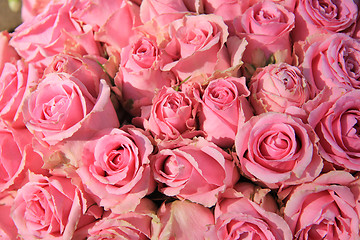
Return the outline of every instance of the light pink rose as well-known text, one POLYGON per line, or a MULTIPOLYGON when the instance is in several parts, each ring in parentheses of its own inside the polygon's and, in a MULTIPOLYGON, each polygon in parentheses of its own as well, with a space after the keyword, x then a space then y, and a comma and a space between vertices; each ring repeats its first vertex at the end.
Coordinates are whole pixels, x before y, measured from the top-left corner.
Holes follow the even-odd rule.
POLYGON ((182 82, 190 77, 193 78, 199 76, 206 78, 212 75, 213 72, 217 70, 225 70, 230 67, 230 59, 226 48, 224 44, 227 40, 228 34, 227 27, 221 17, 215 15, 209 14, 207 15, 186 15, 182 18, 174 21, 169 25, 169 35, 170 39, 164 49, 167 54, 172 58, 172 61, 166 64, 162 68, 162 70, 169 71, 173 71, 179 78, 182 82))
POLYGON ((18 235, 18 230, 15 225, 13 220, 10 215, 13 202, 16 193, 12 193, 14 194, 9 194, 6 196, 2 196, 0 199, 0 209, 1 213, 0 224, 0 239, 5 240, 20 240, 20 238, 18 235))
POLYGON ((80 187, 73 184, 69 178, 57 177, 53 176, 48 178, 41 175, 31 174, 29 182, 19 189, 13 203, 11 214, 15 224, 19 231, 20 236, 25 239, 83 239, 87 233, 80 228, 86 227, 97 219, 101 217, 102 209, 92 203, 94 202, 84 192, 80 187))
POLYGON ((106 212, 102 218, 88 231, 88 240, 118 239, 143 240, 150 239, 152 235, 152 231, 151 224, 156 215, 156 208, 154 204, 149 199, 143 198, 140 203, 134 211, 122 214, 115 214, 110 212, 106 212))
POLYGON ((298 118, 282 113, 269 112, 259 115, 253 117, 241 127, 238 130, 235 141, 236 153, 238 157, 237 162, 239 167, 244 174, 254 182, 258 182, 270 188, 276 188, 299 184, 304 182, 311 181, 320 174, 323 166, 322 160, 318 154, 317 139, 313 130, 309 125, 305 124, 298 118))
POLYGON ((199 203, 207 207, 214 206, 217 200, 217 195, 228 187, 232 187, 235 182, 239 179, 239 175, 233 161, 232 157, 226 152, 213 143, 206 141, 204 138, 200 137, 190 141, 186 141, 178 144, 176 148, 166 148, 162 149, 151 159, 151 164, 155 179, 158 183, 158 187, 159 191, 168 196, 175 196, 180 199, 186 199, 196 203, 199 203))
POLYGON ((204 239, 205 234, 204 234, 207 230, 209 225, 214 224, 214 218, 213 214, 210 209, 198 204, 187 201, 181 201, 177 200, 170 203, 163 203, 159 209, 157 214, 159 218, 159 222, 154 222, 153 227, 158 233, 154 235, 155 239, 163 240, 172 239, 182 240, 195 239, 204 239))
POLYGON ((165 140, 170 140, 179 138, 181 136, 187 138, 191 138, 197 134, 198 126, 197 127, 196 114, 197 104, 185 93, 176 91, 172 88, 163 87, 156 95, 153 100, 149 121, 144 124, 146 129, 150 130, 156 139, 165 140))
POLYGON ((66 73, 51 73, 46 75, 36 88, 36 90, 32 92, 26 97, 23 109, 23 113, 26 126, 43 145, 48 146, 53 146, 64 140, 76 139, 76 140, 89 138, 99 130, 111 127, 119 127, 118 119, 110 98, 110 89, 104 80, 100 80, 83 78, 79 79, 66 73), (103 120, 106 116, 106 121, 103 120))
POLYGON ((21 57, 22 57, 28 62, 36 63, 37 67, 44 68, 50 64, 53 56, 62 52, 73 52, 83 54, 100 55, 99 46, 95 41, 91 28, 85 25, 81 26, 81 24, 71 17, 70 10, 72 6, 72 1, 66 1, 66 3, 54 3, 49 5, 44 12, 30 20, 23 23, 15 29, 11 36, 10 45, 14 47, 21 57))
POLYGON ((13 47, 9 45, 10 36, 8 32, 7 31, 4 31, 0 32, 0 75, 4 67, 5 63, 10 62, 10 63, 14 63, 20 58, 17 53, 13 47))
POLYGON ((52 3, 64 3, 67 1, 65 0, 23 0, 22 2, 21 13, 21 17, 23 21, 28 21, 40 14, 52 3))
POLYGON ((37 70, 33 64, 25 64, 23 60, 19 60, 13 64, 9 62, 4 64, 4 69, 0 76, 0 118, 6 122, 6 124, 16 128, 25 126, 23 120, 22 111, 22 107, 24 100, 25 95, 29 94, 31 88, 35 86, 39 78, 39 75, 37 70))
POLYGON ((254 185, 245 183, 243 187, 241 182, 235 186, 235 189, 229 189, 223 194, 221 196, 215 208, 214 214, 215 216, 215 225, 211 226, 207 234, 208 239, 212 240, 233 239, 260 239, 264 240, 269 239, 290 240, 294 238, 288 225, 283 218, 279 215, 275 200, 270 196, 269 191, 262 189, 255 190, 254 185), (258 204, 256 200, 261 200, 258 204), (260 199, 254 199, 260 196, 260 199), (259 192, 264 192, 260 194, 259 192))
POLYGON ((323 102, 319 104, 319 106, 310 112, 308 120, 310 124, 314 129, 319 138, 319 151, 321 156, 327 161, 333 164, 339 168, 358 171, 360 170, 360 138, 359 134, 360 114, 360 90, 354 90, 343 94, 337 99, 323 102))
POLYGON ((99 205, 116 213, 122 213, 134 210, 144 196, 151 193, 155 187, 155 183, 150 168, 150 162, 149 158, 153 151, 153 146, 150 140, 141 129, 126 126, 121 129, 112 129, 99 132, 99 137, 86 143, 81 159, 80 167, 77 171, 86 187, 87 191, 91 192, 99 205))
POLYGON ((325 36, 321 35, 317 38, 313 38, 308 48, 306 49, 303 62, 301 66, 302 67, 304 76, 309 82, 318 92, 326 86, 330 88, 342 88, 348 90, 360 88, 360 66, 359 62, 360 56, 360 43, 356 40, 342 33, 337 33, 335 34, 327 35, 325 36))
POLYGON ((242 60, 246 63, 260 65, 257 63, 261 60, 266 62, 272 54, 280 51, 284 55, 283 57, 287 62, 291 62, 291 54, 290 31, 294 28, 295 20, 294 14, 281 5, 268 0, 266 1, 261 1, 255 4, 246 10, 245 13, 234 20, 234 25, 237 35, 241 38, 245 37, 248 43, 242 60), (259 49, 262 52, 261 57, 257 56, 259 49), (259 60, 256 58, 262 58, 259 60))
POLYGON ((147 0, 143 0, 140 6, 140 16, 143 23, 151 20, 159 15, 171 13, 175 13, 184 12, 184 13, 189 12, 201 13, 203 11, 202 7, 202 1, 200 0, 147 0))
POLYGON ((299 68, 285 63, 278 64, 272 64, 263 68, 257 69, 253 76, 251 78, 249 84, 249 88, 251 92, 250 98, 250 102, 257 114, 271 111, 278 112, 285 112, 287 108, 291 106, 300 107, 311 97, 311 89, 309 83, 307 82, 299 68))
POLYGON ((300 240, 311 239, 359 239, 359 213, 357 209, 359 209, 359 200, 358 195, 360 188, 359 182, 354 182, 355 178, 351 174, 341 171, 334 171, 320 176, 313 182, 304 184, 296 188, 286 204, 284 211, 284 218, 289 225, 293 233, 295 238, 300 240))
POLYGON ((204 89, 198 87, 194 88, 193 93, 194 97, 200 104, 198 112, 200 128, 202 130, 206 133, 206 139, 224 148, 230 148, 234 143, 235 136, 238 127, 248 120, 253 115, 253 111, 246 98, 250 93, 246 85, 246 79, 243 77, 239 78, 230 77, 226 78, 222 78, 211 80, 204 89))
POLYGON ((170 87, 175 84, 177 80, 171 72, 161 70, 160 67, 162 63, 168 56, 161 51, 153 37, 138 36, 132 43, 121 50, 121 57, 119 71, 115 78, 115 85, 120 89, 121 93, 120 99, 125 109, 135 116, 140 116, 143 111, 144 113, 144 108, 150 108, 155 93, 164 86, 170 87))
POLYGON ((309 36, 318 34, 332 32, 330 33, 341 32, 350 35, 354 32, 356 22, 359 10, 358 11, 357 0, 353 0, 335 1, 331 0, 321 1, 303 0, 299 0, 295 9, 295 28, 292 33, 293 41, 305 40, 309 36))

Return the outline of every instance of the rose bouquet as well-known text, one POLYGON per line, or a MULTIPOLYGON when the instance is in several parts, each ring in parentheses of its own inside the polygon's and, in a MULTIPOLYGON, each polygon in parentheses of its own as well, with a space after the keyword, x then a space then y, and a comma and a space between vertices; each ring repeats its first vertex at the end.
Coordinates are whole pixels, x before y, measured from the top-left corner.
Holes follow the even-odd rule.
POLYGON ((274 240, 309 239, 360 239, 360 3, 356 0, 337 1, 285 0, 226 0, 22 0, 23 23, 11 32, 3 31, 0 35, 0 239, 7 239, 226 239, 270 239, 274 240))

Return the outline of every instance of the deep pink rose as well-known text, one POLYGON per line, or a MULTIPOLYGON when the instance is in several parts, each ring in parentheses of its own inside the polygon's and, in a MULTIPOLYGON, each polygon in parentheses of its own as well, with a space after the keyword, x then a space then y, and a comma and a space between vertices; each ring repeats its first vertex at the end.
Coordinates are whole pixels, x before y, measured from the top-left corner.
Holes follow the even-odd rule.
POLYGON ((155 187, 153 177, 150 171, 150 162, 149 158, 153 151, 153 146, 150 140, 141 129, 133 127, 124 127, 121 129, 112 129, 99 132, 99 137, 86 143, 81 159, 80 167, 77 171, 86 187, 87 190, 93 194, 99 205, 116 213, 122 213, 134 210, 144 196, 151 193, 155 187))
POLYGON ((156 208, 154 204, 149 199, 143 198, 140 203, 134 211, 126 213, 120 214, 115 214, 110 212, 106 212, 102 218, 88 231, 88 240, 120 239, 137 240, 146 240, 151 238, 152 234, 152 229, 151 224, 156 215, 156 208))
POLYGON ((38 72, 33 64, 25 64, 23 60, 19 60, 13 64, 9 62, 4 64, 4 69, 0 76, 0 118, 13 127, 23 127, 24 125, 22 113, 22 106, 24 102, 24 96, 29 95, 30 89, 36 85, 39 78, 38 72))
POLYGON ((175 139, 181 136, 190 138, 196 135, 196 130, 198 130, 196 119, 196 114, 197 104, 185 93, 176 91, 172 88, 163 87, 154 98, 149 120, 145 125, 145 128, 150 130, 156 139, 167 140, 175 139))
POLYGON ((203 205, 209 207, 215 205, 219 193, 224 191, 227 187, 231 187, 239 179, 239 175, 233 161, 232 157, 226 152, 213 143, 206 141, 204 138, 200 137, 194 140, 180 144, 174 149, 167 148, 161 149, 154 157, 151 162, 155 180, 158 182, 158 190, 168 196, 175 196, 180 199, 186 199, 203 205))
POLYGON ((294 28, 295 20, 294 14, 281 5, 268 0, 266 1, 261 1, 255 4, 246 10, 245 13, 234 20, 234 25, 237 35, 241 38, 245 37, 248 42, 244 55, 243 60, 245 63, 249 63, 259 65, 258 61, 266 61, 274 53, 281 52, 286 62, 290 62, 291 58, 291 54, 290 31, 294 28), (262 53, 259 58, 259 49, 262 53))
POLYGON ((42 68, 48 66, 51 62, 53 56, 64 51, 69 52, 74 52, 82 54, 87 54, 100 55, 98 43, 95 42, 91 28, 85 25, 83 26, 73 18, 70 12, 72 5, 72 1, 66 1, 66 3, 53 3, 48 6, 44 12, 37 16, 23 23, 15 29, 11 36, 10 45, 14 47, 21 57, 22 57, 28 62, 36 63, 36 65, 42 68))
POLYGON ((157 214, 159 218, 159 222, 154 222, 153 226, 155 235, 154 234, 155 239, 163 240, 168 239, 186 240, 191 239, 204 239, 208 226, 214 224, 214 218, 213 214, 210 209, 198 204, 187 201, 181 201, 177 200, 170 203, 163 203, 159 209, 157 214))
POLYGON ((341 1, 327 0, 323 1, 303 0, 299 0, 295 12, 295 28, 292 33, 294 41, 305 40, 309 36, 318 34, 332 32, 330 33, 341 32, 350 35, 354 32, 356 22, 359 10, 358 11, 357 0, 345 0, 341 1))
POLYGON ((296 239, 302 240, 313 239, 327 239, 331 240, 340 239, 359 239, 359 198, 360 182, 354 182, 355 178, 351 174, 341 171, 334 171, 320 176, 313 182, 304 184, 296 188, 286 204, 284 211, 284 218, 289 225, 296 239))
POLYGON ((257 114, 271 111, 278 112, 285 112, 287 108, 291 106, 300 107, 308 100, 310 99, 311 91, 309 84, 304 77, 299 68, 285 63, 278 64, 272 64, 257 70, 251 78, 249 85, 249 90, 251 91, 250 102, 257 114))
POLYGON ((345 169, 360 171, 360 136, 359 132, 360 118, 360 90, 354 90, 344 94, 340 97, 338 99, 322 102, 317 108, 310 112, 308 120, 310 125, 314 128, 319 138, 319 148, 320 154, 324 159, 338 167, 345 169))
POLYGON ((97 219, 101 217, 102 209, 92 203, 93 202, 84 192, 80 187, 73 184, 69 178, 57 177, 53 176, 48 178, 41 175, 31 174, 29 182, 19 189, 13 203, 11 214, 17 228, 21 237, 25 239, 83 239, 86 235, 86 231, 82 231, 81 227, 86 227, 97 219))
POLYGON ((239 78, 230 77, 226 78, 222 78, 211 80, 208 84, 205 89, 194 89, 194 98, 201 104, 198 112, 200 127, 206 134, 206 139, 224 148, 230 148, 234 143, 235 136, 238 127, 248 120, 253 115, 251 107, 246 98, 250 93, 246 85, 246 79, 243 77, 239 78))
POLYGON ((323 166, 322 160, 318 154, 317 139, 313 129, 308 125, 303 123, 301 119, 280 113, 271 112, 258 115, 253 117, 241 127, 238 130, 235 141, 236 152, 238 157, 237 163, 243 174, 255 182, 259 182, 271 188, 277 188, 290 185, 295 185, 312 180, 320 174, 323 166))
POLYGON ((229 189, 223 194, 221 196, 215 208, 214 214, 215 216, 215 225, 211 226, 207 235, 208 239, 212 240, 233 239, 260 239, 265 240, 269 239, 290 240, 294 238, 288 225, 280 215, 278 215, 278 211, 275 200, 270 196, 269 191, 262 189, 255 190, 254 186, 245 182, 243 187, 241 182, 235 186, 235 189, 229 189))
POLYGON ((110 97, 110 88, 104 80, 100 80, 84 78, 79 79, 66 73, 48 73, 39 84, 36 89, 26 97, 23 109, 24 119, 27 127, 35 136, 39 141, 45 145, 55 145, 64 140, 76 139, 76 140, 89 138, 99 130, 111 127, 118 127, 119 123, 113 106, 110 97), (106 116, 106 121, 103 120, 106 116))
POLYGON ((305 77, 313 87, 320 91, 326 86, 330 88, 343 88, 347 90, 356 89, 360 89, 360 66, 359 62, 360 56, 360 42, 344 34, 337 33, 334 34, 323 36, 322 35, 312 41, 310 45, 305 52, 304 59, 302 65, 303 73, 305 77))
POLYGON ((182 81, 189 78, 199 77, 206 78, 212 75, 213 72, 217 70, 225 70, 230 67, 230 59, 226 48, 224 44, 227 40, 228 34, 227 27, 221 17, 210 14, 206 15, 186 15, 182 18, 174 21, 169 25, 169 34, 170 40, 165 47, 165 51, 173 60, 162 67, 162 70, 168 71, 170 70, 174 72, 182 81))
POLYGON ((139 36, 132 43, 121 50, 121 57, 119 71, 115 78, 115 83, 121 92, 120 98, 125 109, 135 116, 140 116, 146 107, 150 108, 155 92, 165 86, 169 87, 176 84, 175 76, 171 72, 163 71, 160 68, 162 62, 169 57, 160 50, 154 38, 152 37, 139 36))
POLYGON ((7 31, 4 31, 0 32, 0 75, 4 67, 5 63, 10 62, 10 63, 14 63, 20 58, 17 53, 13 47, 9 45, 10 36, 8 32, 7 31))

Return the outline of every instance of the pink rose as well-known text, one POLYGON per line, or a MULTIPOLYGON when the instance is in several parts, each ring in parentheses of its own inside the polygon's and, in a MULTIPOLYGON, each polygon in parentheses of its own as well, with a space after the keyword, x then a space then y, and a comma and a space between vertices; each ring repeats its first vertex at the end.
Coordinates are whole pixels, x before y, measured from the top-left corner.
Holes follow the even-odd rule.
POLYGON ((14 194, 10 194, 4 197, 0 197, 0 209, 1 213, 0 224, 0 239, 5 240, 20 240, 20 238, 18 235, 18 230, 15 225, 13 220, 10 215, 11 213, 11 208, 15 196, 15 192, 14 194))
POLYGON ((153 228, 158 232, 155 234, 155 238, 160 240, 173 239, 181 240, 196 239, 204 239, 204 234, 207 230, 209 225, 214 224, 214 218, 213 214, 210 209, 198 204, 187 201, 181 201, 177 200, 170 203, 163 203, 159 209, 157 214, 159 218, 159 222, 158 223, 154 221, 153 228))
POLYGON ((64 3, 67 1, 63 0, 22 0, 21 16, 23 21, 28 21, 40 14, 51 4, 49 3, 64 3))
POLYGON ((269 1, 261 1, 255 4, 246 10, 245 13, 234 20, 234 25, 237 35, 241 38, 245 37, 248 43, 242 60, 246 63, 249 63, 259 65, 259 61, 266 61, 273 54, 281 51, 287 63, 291 61, 291 52, 290 33, 294 27, 295 22, 295 18, 294 14, 281 5, 268 0, 269 1), (263 53, 259 53, 259 49, 263 53))
POLYGON ((305 52, 304 59, 301 66, 302 66, 304 76, 314 88, 316 88, 318 92, 326 86, 330 88, 342 88, 348 90, 360 88, 360 66, 359 62, 360 54, 360 43, 356 40, 344 34, 338 33, 325 36, 320 36, 312 41, 310 45, 305 52))
POLYGON ((300 107, 308 100, 310 99, 311 93, 310 87, 299 68, 285 63, 278 64, 273 64, 257 70, 252 77, 249 83, 249 88, 251 92, 250 99, 250 103, 254 108, 256 113, 258 114, 271 111, 278 112, 285 112, 287 108, 291 106, 300 107))
POLYGON ((359 213, 357 209, 359 209, 359 197, 358 195, 360 188, 359 182, 354 182, 355 178, 351 174, 341 171, 334 171, 320 176, 314 181, 297 187, 287 202, 284 211, 284 218, 289 225, 293 233, 295 238, 300 240, 311 239, 359 239, 359 213))
POLYGON ((172 88, 163 87, 156 95, 153 100, 149 120, 145 125, 145 128, 150 130, 156 139, 167 140, 177 139, 181 136, 191 138, 197 134, 196 130, 197 130, 196 114, 197 104, 191 100, 189 96, 185 93, 176 91, 172 88))
POLYGON ((293 237, 290 228, 281 216, 276 213, 278 212, 275 200, 271 198, 269 192, 264 189, 258 189, 256 192, 254 188, 251 184, 244 183, 244 187, 241 183, 235 186, 235 189, 228 189, 220 198, 215 208, 215 225, 211 227, 207 235, 209 240, 236 239, 260 239, 264 240, 268 239, 291 240, 293 237), (261 195, 261 205, 255 202, 258 194, 261 195), (264 193, 257 192, 263 190, 264 193))
POLYGON ((8 62, 13 63, 20 58, 17 53, 13 47, 9 45, 10 36, 8 32, 7 31, 3 31, 1 32, 0 33, 0 74, 1 74, 5 64, 6 63, 8 62))
POLYGON ((223 150, 214 144, 200 137, 188 142, 184 141, 183 144, 178 144, 177 148, 165 148, 160 150, 152 159, 151 164, 155 179, 158 183, 158 190, 168 196, 175 196, 180 199, 186 199, 203 205, 209 207, 215 205, 219 193, 224 191, 227 187, 231 187, 239 179, 239 175, 233 161, 231 156, 223 150))
POLYGON ((21 57, 22 57, 28 62, 34 63, 39 67, 43 68, 49 65, 53 56, 64 51, 69 52, 75 52, 83 55, 86 54, 100 55, 99 46, 94 39, 93 33, 90 28, 85 25, 83 26, 73 18, 70 13, 70 10, 72 6, 72 1, 67 1, 65 4, 60 2, 50 4, 43 13, 23 23, 15 29, 9 44, 14 47, 21 57))
POLYGON ((225 70, 230 67, 230 59, 226 48, 224 44, 227 40, 228 34, 227 27, 220 16, 208 14, 209 15, 186 15, 182 18, 174 21, 169 25, 169 34, 170 40, 164 48, 165 51, 173 60, 162 67, 162 70, 167 71, 173 71, 182 81, 190 77, 193 78, 199 76, 206 78, 210 76, 215 70, 225 70))
POLYGON ((142 111, 146 107, 150 108, 154 96, 157 90, 161 89, 164 86, 170 87, 170 86, 175 85, 176 81, 175 76, 170 72, 160 70, 161 63, 168 57, 159 48, 155 40, 151 37, 139 36, 132 43, 121 50, 121 57, 119 71, 115 78, 115 83, 122 93, 120 97, 124 107, 128 111, 133 115, 140 116, 142 111))
POLYGON ((98 221, 88 232, 88 240, 116 239, 143 240, 150 239, 152 234, 152 230, 151 225, 152 221, 155 217, 156 213, 156 207, 149 199, 143 198, 140 203, 134 211, 122 214, 116 214, 109 212, 105 213, 101 220, 98 221))
POLYGON ((309 36, 315 35, 321 33, 326 33, 330 32, 332 33, 339 32, 346 33, 350 35, 353 33, 359 10, 355 0, 335 1, 321 1, 303 0, 299 0, 295 12, 295 22, 296 20, 295 28, 292 34, 294 41, 305 40, 309 36))
POLYGON ((98 83, 92 79, 83 78, 79 79, 66 73, 51 73, 46 75, 36 88, 36 90, 32 92, 26 97, 23 109, 24 119, 27 127, 41 143, 48 146, 55 145, 64 140, 89 138, 99 130, 111 127, 118 127, 119 123, 113 106, 110 97, 110 89, 103 79, 98 83), (106 115, 106 121, 103 120, 106 115))
POLYGON ((323 102, 316 108, 310 112, 308 120, 310 124, 314 129, 319 138, 319 147, 320 155, 327 161, 343 169, 359 171, 360 169, 360 158, 359 154, 360 150, 360 138, 359 134, 360 112, 360 90, 354 90, 344 94, 337 99, 323 102))
POLYGON ((98 204, 116 213, 122 213, 134 210, 144 196, 151 193, 155 187, 153 177, 150 171, 150 162, 149 158, 153 151, 153 146, 150 140, 141 129, 130 127, 124 127, 121 129, 112 129, 99 132, 99 137, 86 143, 81 160, 80 167, 77 171, 87 190, 93 194, 98 204))
POLYGON ((206 139, 224 148, 230 148, 234 143, 235 136, 238 127, 248 120, 252 115, 252 109, 246 98, 250 93, 246 85, 246 80, 244 77, 240 78, 229 77, 227 78, 222 78, 211 80, 206 87, 205 90, 199 89, 194 89, 194 96, 197 101, 199 101, 201 107, 199 108, 198 112, 200 127, 206 134, 206 139))
POLYGON ((39 78, 38 72, 33 64, 25 64, 23 60, 19 60, 14 64, 9 62, 4 64, 4 69, 0 77, 0 118, 13 127, 24 127, 24 124, 22 114, 22 107, 24 100, 24 95, 29 94, 31 87, 35 86, 39 78))
POLYGON ((270 112, 253 117, 241 127, 238 130, 235 141, 236 153, 238 157, 237 162, 239 167, 244 174, 254 182, 259 182, 266 186, 273 188, 284 187, 290 185, 295 185, 312 180, 320 174, 323 166, 322 160, 318 154, 317 141, 316 135, 310 126, 304 123, 298 118, 280 113, 270 112))
POLYGON ((86 227, 97 219, 101 217, 102 209, 92 203, 94 202, 85 194, 81 188, 72 184, 71 179, 53 176, 48 178, 41 175, 31 174, 29 182, 19 189, 13 203, 11 214, 17 228, 21 237, 25 239, 83 239, 87 233, 80 228, 86 227))

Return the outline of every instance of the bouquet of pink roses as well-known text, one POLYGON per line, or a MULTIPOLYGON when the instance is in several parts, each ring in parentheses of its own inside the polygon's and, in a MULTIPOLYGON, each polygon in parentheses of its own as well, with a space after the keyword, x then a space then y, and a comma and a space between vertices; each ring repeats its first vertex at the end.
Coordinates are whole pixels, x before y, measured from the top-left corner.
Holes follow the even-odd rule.
POLYGON ((263 0, 22 0, 23 23, 12 32, 2 31, 0 37, 0 239, 175 239, 179 240, 202 239, 270 239, 274 240, 309 239, 360 239, 360 4, 358 0, 263 0))

